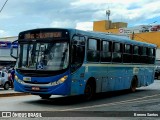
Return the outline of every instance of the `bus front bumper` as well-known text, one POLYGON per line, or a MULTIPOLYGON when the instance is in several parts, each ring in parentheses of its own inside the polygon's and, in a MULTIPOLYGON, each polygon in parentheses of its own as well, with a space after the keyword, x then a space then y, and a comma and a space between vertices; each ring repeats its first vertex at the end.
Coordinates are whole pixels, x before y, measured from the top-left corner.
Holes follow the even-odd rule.
POLYGON ((36 95, 44 94, 59 95, 69 95, 69 91, 68 87, 69 88, 67 84, 65 82, 61 84, 52 86, 46 86, 42 84, 41 85, 37 84, 39 85, 35 84, 36 85, 32 84, 21 84, 16 81, 14 81, 14 90, 19 92, 23 92, 30 93, 36 95))

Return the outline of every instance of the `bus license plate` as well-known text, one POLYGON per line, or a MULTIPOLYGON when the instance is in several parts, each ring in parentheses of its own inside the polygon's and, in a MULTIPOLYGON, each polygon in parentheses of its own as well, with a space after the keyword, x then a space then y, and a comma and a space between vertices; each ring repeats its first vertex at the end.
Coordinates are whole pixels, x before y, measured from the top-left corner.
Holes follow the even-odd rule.
POLYGON ((38 87, 32 87, 32 90, 37 91, 41 89, 38 87))

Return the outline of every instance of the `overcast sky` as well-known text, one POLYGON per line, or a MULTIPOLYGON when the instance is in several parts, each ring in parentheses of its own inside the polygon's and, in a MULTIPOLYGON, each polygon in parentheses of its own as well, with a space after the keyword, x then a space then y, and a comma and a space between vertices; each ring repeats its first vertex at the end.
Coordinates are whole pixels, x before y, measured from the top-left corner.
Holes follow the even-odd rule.
MULTIPOLYGON (((114 22, 121 22, 119 21, 128 22, 129 27, 133 26, 142 25, 146 25, 151 24, 156 21, 158 21, 153 24, 160 24, 160 0, 8 0, 8 1, 4 8, 0 14, 0 37, 17 36, 19 32, 24 30, 36 28, 57 27, 71 28, 75 28, 85 30, 93 30, 93 21, 98 21, 107 19, 106 14, 106 10, 109 8, 111 11, 110 19, 114 22)), ((1 9, 6 0, 0 0, 0 7, 1 9)))

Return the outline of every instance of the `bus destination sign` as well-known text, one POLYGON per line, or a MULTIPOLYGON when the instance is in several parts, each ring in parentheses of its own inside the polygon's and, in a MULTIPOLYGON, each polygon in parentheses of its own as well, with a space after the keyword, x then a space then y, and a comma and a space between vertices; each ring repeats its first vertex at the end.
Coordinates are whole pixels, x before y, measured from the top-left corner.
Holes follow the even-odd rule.
POLYGON ((43 33, 28 33, 24 34, 24 39, 33 39, 42 38, 40 39, 49 38, 58 38, 62 37, 62 32, 45 32, 43 33))

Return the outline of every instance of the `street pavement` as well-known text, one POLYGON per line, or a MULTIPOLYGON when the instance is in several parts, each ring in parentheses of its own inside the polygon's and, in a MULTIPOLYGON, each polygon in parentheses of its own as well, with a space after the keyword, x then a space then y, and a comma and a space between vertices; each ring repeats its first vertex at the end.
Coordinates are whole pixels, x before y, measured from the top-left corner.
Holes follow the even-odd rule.
POLYGON ((27 95, 31 95, 28 93, 23 93, 14 91, 14 89, 12 88, 8 89, 10 90, 5 90, 2 88, 0 88, 0 97, 7 97, 16 96, 27 95))

